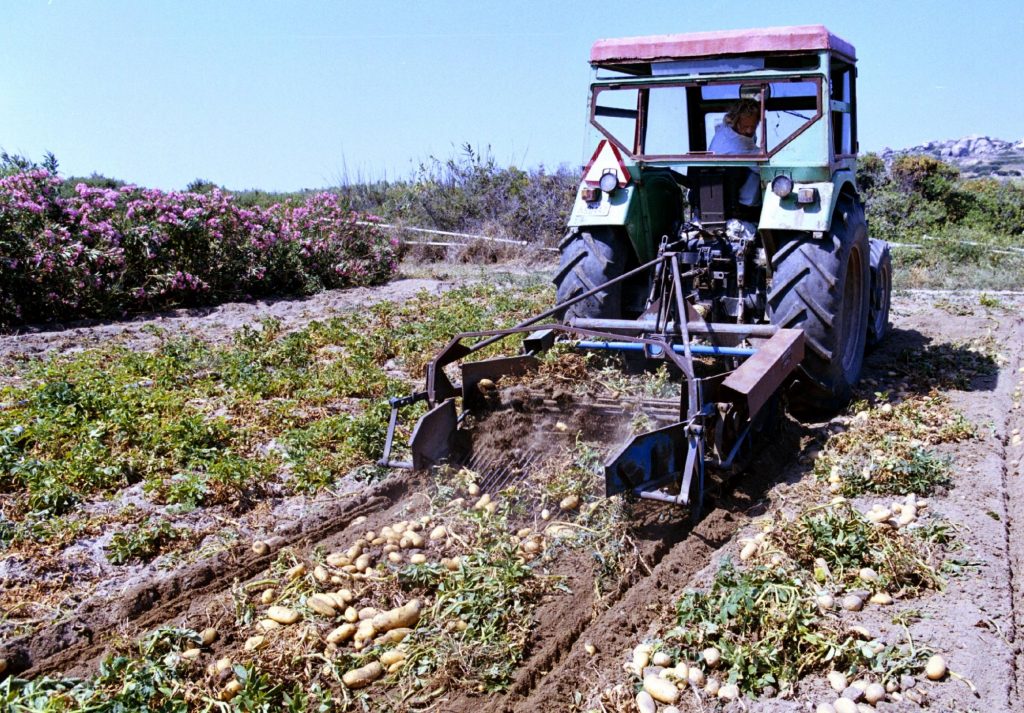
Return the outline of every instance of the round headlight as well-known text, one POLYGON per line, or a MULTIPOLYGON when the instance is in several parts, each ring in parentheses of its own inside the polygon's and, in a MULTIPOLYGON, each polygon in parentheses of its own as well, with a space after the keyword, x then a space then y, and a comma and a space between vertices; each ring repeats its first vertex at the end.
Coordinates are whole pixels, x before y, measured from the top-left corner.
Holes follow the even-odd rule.
POLYGON ((778 175, 773 180, 771 186, 772 192, 781 198, 784 198, 791 194, 793 190, 793 181, 787 175, 778 175))
POLYGON ((617 188, 619 183, 617 174, 613 172, 609 172, 603 174, 600 178, 599 183, 600 189, 606 193, 610 193, 617 188))

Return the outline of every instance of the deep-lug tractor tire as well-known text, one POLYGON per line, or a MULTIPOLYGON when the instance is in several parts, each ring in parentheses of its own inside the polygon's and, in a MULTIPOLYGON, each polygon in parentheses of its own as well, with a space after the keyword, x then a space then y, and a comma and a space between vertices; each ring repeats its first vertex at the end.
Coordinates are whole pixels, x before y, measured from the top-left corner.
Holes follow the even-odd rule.
POLYGON ((805 336, 805 356, 799 373, 788 393, 790 411, 801 418, 812 418, 834 412, 848 402, 861 371, 867 336, 870 296, 870 258, 866 224, 862 207, 851 197, 844 196, 839 201, 827 236, 816 240, 807 235, 796 235, 781 245, 772 258, 773 277, 768 299, 768 307, 772 323, 780 327, 803 329, 805 336))
POLYGON ((884 339, 889 333, 889 317, 892 288, 892 263, 889 242, 872 238, 870 242, 871 274, 871 288, 867 338, 867 347, 874 347, 884 339))
MULTIPOLYGON (((608 227, 593 227, 569 233, 560 246, 561 253, 560 268, 553 281, 557 285, 556 300, 560 303, 591 290, 624 273, 628 245, 628 240, 622 228, 608 227)), ((570 306, 563 317, 567 321, 573 317, 592 318, 620 318, 622 310, 622 282, 612 285, 570 306)))

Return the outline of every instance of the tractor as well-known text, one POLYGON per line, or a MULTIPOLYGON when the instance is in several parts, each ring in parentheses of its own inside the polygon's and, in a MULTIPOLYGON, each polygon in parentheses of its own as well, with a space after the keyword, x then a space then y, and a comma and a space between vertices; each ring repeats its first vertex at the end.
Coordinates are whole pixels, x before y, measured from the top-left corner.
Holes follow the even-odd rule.
POLYGON ((861 371, 865 350, 887 335, 892 261, 887 243, 869 238, 863 203, 857 192, 856 52, 853 46, 820 25, 597 40, 589 52, 594 78, 589 89, 588 122, 597 135, 597 146, 583 172, 560 253, 555 307, 510 329, 458 335, 428 366, 426 390, 394 400, 384 463, 389 464, 398 409, 422 399, 430 406, 412 434, 410 468, 473 455, 458 436, 466 414, 483 408, 482 386, 536 369, 538 355, 559 341, 585 350, 616 350, 634 362, 667 361, 684 381, 676 415, 668 424, 630 438, 605 463, 606 491, 700 507, 706 466, 731 469, 765 419, 777 419, 776 405, 783 397, 793 415, 809 419, 840 408, 848 401, 861 371), (465 358, 513 334, 522 336, 521 354, 467 362, 465 358), (461 384, 454 384, 445 368, 461 362, 461 384), (708 371, 708 359, 721 365, 708 371))

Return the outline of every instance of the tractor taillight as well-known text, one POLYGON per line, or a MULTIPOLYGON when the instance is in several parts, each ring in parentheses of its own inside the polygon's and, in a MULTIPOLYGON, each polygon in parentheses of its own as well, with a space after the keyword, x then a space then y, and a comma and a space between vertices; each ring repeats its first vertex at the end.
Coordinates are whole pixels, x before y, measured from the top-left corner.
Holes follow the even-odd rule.
POLYGON ((771 184, 771 190, 780 198, 784 198, 790 195, 793 189, 793 182, 787 175, 778 175, 773 180, 771 184))
POLYGON ((812 204, 818 201, 818 192, 816 188, 812 187, 800 187, 797 192, 797 204, 812 204))
POLYGON ((609 170, 602 175, 599 181, 600 189, 609 194, 617 188, 619 184, 618 174, 613 170, 609 170))
POLYGON ((600 200, 601 193, 601 189, 596 187, 586 186, 581 189, 581 197, 583 201, 590 203, 595 202, 600 200))

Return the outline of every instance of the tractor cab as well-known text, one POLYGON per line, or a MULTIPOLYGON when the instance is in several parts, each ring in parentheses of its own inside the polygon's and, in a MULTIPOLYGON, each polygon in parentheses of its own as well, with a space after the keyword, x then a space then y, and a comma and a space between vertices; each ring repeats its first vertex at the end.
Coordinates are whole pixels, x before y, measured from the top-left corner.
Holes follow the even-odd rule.
POLYGON ((589 122, 598 134, 598 146, 585 174, 570 225, 581 226, 618 223, 625 226, 639 262, 652 258, 661 239, 683 220, 693 219, 709 230, 722 229, 729 218, 741 218, 764 230, 827 231, 836 199, 845 184, 853 191, 856 154, 855 47, 818 25, 599 40, 591 48, 590 61, 595 73, 590 93, 589 122), (756 114, 756 132, 743 144, 715 141, 731 109, 742 103, 756 114), (632 191, 650 195, 634 203, 632 191))

